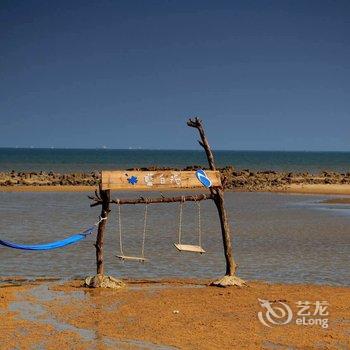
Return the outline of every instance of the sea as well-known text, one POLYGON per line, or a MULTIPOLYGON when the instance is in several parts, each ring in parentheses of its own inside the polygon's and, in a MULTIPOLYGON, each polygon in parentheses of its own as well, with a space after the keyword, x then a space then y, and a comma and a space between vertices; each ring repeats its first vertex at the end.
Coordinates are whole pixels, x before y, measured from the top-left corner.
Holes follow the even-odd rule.
MULTIPOLYGON (((225 200, 232 231, 234 257, 238 265, 238 275, 248 281, 257 280, 275 283, 305 283, 350 286, 350 205, 324 203, 332 196, 322 195, 297 195, 270 193, 247 193, 225 192, 225 200)), ((179 203, 149 205, 145 245, 145 255, 148 260, 144 263, 118 261, 116 255, 120 254, 117 207, 112 205, 105 238, 105 253, 106 273, 117 277, 146 278, 181 277, 215 278, 224 275, 225 263, 219 222, 216 209, 212 201, 201 202, 201 239, 205 254, 178 252, 173 243, 178 243, 179 217, 179 203)), ((27 244, 39 244, 62 239, 84 230, 97 220, 100 208, 96 207, 90 208, 89 192, 0 192, 0 239, 27 244)), ((201 151, 94 150, 0 149, 0 171, 50 171, 66 172, 149 166, 153 165, 179 167, 195 164, 206 166, 205 159, 201 151)), ((0 277, 21 276, 25 278, 52 277, 67 279, 76 277, 81 278, 95 273, 95 249, 93 245, 95 238, 94 234, 77 244, 55 250, 38 252, 15 250, 0 246, 0 277)), ((232 165, 239 169, 301 171, 317 172, 323 170, 349 171, 350 153, 274 152, 215 151, 218 166, 232 165)), ((121 207, 121 222, 124 254, 141 255, 144 205, 121 207)), ((182 228, 182 244, 198 244, 198 206, 193 203, 185 203, 183 209, 182 228)), ((139 193, 113 192, 112 197, 124 198, 139 197, 139 193)), ((154 193, 141 193, 145 196, 160 196, 154 193)))
MULTIPOLYGON (((207 163, 204 152, 200 150, 125 150, 103 149, 60 149, 0 148, 0 171, 28 171, 85 172, 106 169, 126 169, 134 167, 144 167, 155 166, 181 168, 191 165, 197 165, 205 167, 207 163)), ((350 172, 350 152, 316 152, 252 151, 230 151, 216 150, 214 154, 217 166, 222 167, 231 165, 238 169, 263 170, 270 170, 294 172, 307 172, 316 173, 329 170, 343 172, 350 172)))

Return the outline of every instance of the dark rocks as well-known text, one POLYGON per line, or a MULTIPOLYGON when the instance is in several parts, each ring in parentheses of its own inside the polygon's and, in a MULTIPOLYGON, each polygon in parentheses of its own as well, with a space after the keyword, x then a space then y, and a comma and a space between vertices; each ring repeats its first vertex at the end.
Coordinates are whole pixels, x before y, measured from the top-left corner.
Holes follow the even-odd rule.
POLYGON ((226 189, 235 189, 245 191, 267 191, 283 189, 292 184, 350 184, 350 173, 344 174, 328 171, 321 172, 320 174, 311 174, 308 172, 301 173, 269 171, 258 171, 254 172, 247 169, 239 171, 227 167, 220 170, 225 179, 226 189))
POLYGON ((0 172, 0 186, 60 186, 69 185, 73 186, 86 185, 97 185, 101 176, 99 172, 88 173, 90 174, 82 173, 62 174, 51 171, 47 173, 43 171, 37 172, 18 172, 12 171, 8 173, 0 172))
MULTIPOLYGON (((232 189, 246 191, 267 191, 283 189, 292 184, 350 184, 350 172, 345 173, 341 173, 330 171, 324 171, 319 174, 311 174, 307 172, 300 173, 286 172, 281 172, 269 170, 265 171, 252 171, 248 169, 238 170, 232 166, 228 166, 221 169, 222 182, 226 189, 232 189)), ((18 172, 13 171, 9 172, 0 172, 0 186, 42 186, 46 185, 55 186, 97 186, 101 177, 100 171, 84 172, 78 172, 63 174, 51 171, 47 172, 42 171, 38 172, 18 172)), ((157 170, 180 170, 178 169, 162 168, 153 166, 149 168, 142 168, 142 170, 156 171, 157 170)), ((184 168, 188 170, 194 171, 201 167, 197 165, 184 168)))

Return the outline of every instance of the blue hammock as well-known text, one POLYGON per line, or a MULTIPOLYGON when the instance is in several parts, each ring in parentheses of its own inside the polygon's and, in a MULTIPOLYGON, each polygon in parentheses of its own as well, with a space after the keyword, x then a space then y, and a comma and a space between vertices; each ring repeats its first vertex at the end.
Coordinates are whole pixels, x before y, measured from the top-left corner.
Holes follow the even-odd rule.
POLYGON ((50 250, 55 249, 69 245, 78 242, 83 239, 94 231, 97 226, 95 225, 94 225, 83 232, 78 234, 73 235, 65 239, 59 241, 55 241, 50 243, 35 245, 27 245, 17 244, 9 241, 1 240, 0 241, 0 245, 15 249, 28 250, 40 251, 43 250, 50 250))

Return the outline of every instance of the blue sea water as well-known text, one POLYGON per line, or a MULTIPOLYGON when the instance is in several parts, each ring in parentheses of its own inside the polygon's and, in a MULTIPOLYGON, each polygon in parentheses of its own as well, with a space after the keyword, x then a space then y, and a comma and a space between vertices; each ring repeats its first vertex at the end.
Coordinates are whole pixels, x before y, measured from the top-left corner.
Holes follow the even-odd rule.
MULTIPOLYGON (((207 163, 204 152, 200 150, 125 150, 103 149, 32 149, 10 148, 0 148, 0 171, 52 171, 60 172, 89 171, 107 169, 122 169, 134 167, 163 166, 182 168, 189 165, 199 165, 205 167, 207 163)), ((216 162, 218 167, 232 165, 237 169, 292 171, 307 171, 315 173, 325 170, 344 172, 350 171, 350 152, 294 152, 272 151, 215 151, 216 162)))

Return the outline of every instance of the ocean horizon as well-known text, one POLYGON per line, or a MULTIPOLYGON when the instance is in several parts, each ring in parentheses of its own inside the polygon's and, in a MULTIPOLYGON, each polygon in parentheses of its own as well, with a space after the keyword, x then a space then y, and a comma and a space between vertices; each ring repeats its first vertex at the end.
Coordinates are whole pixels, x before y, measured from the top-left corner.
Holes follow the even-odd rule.
MULTIPOLYGON (((125 169, 135 167, 148 167, 152 166, 182 168, 192 165, 204 167, 208 166, 204 150, 121 149, 97 148, 93 149, 63 148, 8 148, 2 147, 0 151, 0 171, 4 172, 13 171, 44 171, 67 172, 86 172, 107 169, 125 169)), ((213 150, 217 167, 232 166, 238 170, 249 169, 254 171, 261 170, 269 170, 295 172, 304 172, 317 173, 323 171, 350 172, 350 152, 344 151, 264 151, 242 150, 213 150)))

